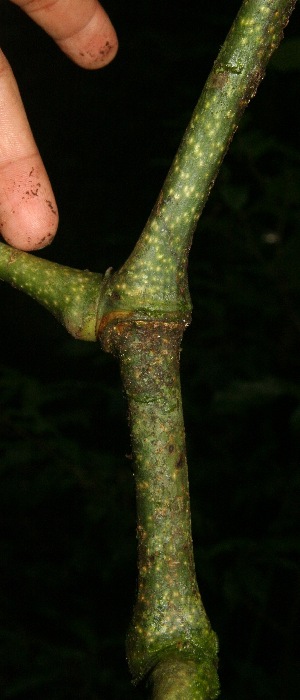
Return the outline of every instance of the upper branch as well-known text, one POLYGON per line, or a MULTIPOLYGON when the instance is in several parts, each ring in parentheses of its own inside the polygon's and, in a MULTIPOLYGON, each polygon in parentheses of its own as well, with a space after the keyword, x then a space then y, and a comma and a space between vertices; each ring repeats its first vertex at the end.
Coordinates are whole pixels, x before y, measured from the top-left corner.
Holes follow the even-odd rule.
POLYGON ((137 307, 137 298, 141 306, 186 310, 189 305, 186 274, 187 258, 195 227, 213 185, 221 164, 245 107, 254 95, 264 73, 267 62, 282 38, 284 28, 297 0, 244 0, 240 11, 228 35, 210 74, 154 208, 138 242, 129 258, 118 274, 118 289, 127 308, 137 307))

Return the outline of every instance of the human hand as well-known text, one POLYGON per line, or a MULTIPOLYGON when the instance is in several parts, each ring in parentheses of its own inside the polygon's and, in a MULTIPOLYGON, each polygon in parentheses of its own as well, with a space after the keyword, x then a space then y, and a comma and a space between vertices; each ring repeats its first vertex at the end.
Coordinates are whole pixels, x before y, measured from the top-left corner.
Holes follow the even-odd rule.
MULTIPOLYGON (((42 248, 51 242, 56 232, 58 224, 58 215, 55 199, 47 174, 30 128, 14 76, 8 62, 0 48, 0 232, 7 242, 17 248, 24 250, 33 250, 42 248)), ((71 59, 84 68, 97 69, 109 63, 117 53, 118 43, 115 31, 106 13, 96 0, 16 0, 10 0, 20 7, 55 40, 58 45, 71 59)))

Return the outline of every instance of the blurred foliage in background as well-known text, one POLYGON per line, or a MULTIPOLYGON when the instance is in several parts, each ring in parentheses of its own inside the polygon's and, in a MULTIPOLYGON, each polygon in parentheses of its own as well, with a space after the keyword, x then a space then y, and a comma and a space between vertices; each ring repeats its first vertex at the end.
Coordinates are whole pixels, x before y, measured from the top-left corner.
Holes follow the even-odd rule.
MULTIPOLYGON (((255 99, 243 119, 199 225, 191 255, 190 284, 194 308, 192 327, 185 334, 182 356, 182 377, 190 473, 194 541, 199 584, 207 610, 220 640, 222 700, 297 700, 300 694, 296 633, 299 629, 300 343, 300 157, 299 152, 300 48, 298 7, 255 99)), ((140 700, 143 692, 131 688, 123 642, 131 613, 136 582, 135 507, 126 410, 115 362, 95 346, 74 341, 35 303, 1 283, 0 448, 1 489, 0 678, 1 697, 16 700, 140 700)), ((70 63, 47 37, 8 1, 0 4, 0 41, 18 80, 28 115, 56 192, 61 218, 59 234, 44 256, 67 265, 103 271, 109 266, 118 267, 130 251, 152 207, 207 74, 239 6, 239 2, 186 3, 107 0, 106 7, 117 27, 121 51, 113 64, 101 72, 88 74, 70 63)))

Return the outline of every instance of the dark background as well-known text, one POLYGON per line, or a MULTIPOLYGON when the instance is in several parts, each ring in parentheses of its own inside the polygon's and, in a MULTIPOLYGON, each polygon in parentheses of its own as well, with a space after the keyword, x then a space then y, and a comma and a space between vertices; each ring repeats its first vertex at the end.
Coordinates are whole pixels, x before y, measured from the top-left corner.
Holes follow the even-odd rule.
MULTIPOLYGON (((199 225, 191 254, 190 285, 194 308, 192 325, 185 335, 182 354, 182 377, 190 476, 195 553, 199 585, 212 625, 219 635, 222 700, 297 700, 300 693, 299 663, 296 654, 296 632, 299 628, 299 605, 300 307, 300 166, 299 146, 300 50, 298 6, 286 33, 286 41, 275 55, 255 99, 244 116, 199 225)), ((133 603, 136 580, 135 506, 126 409, 115 361, 93 344, 76 342, 37 304, 1 283, 0 408, 1 616, 0 695, 17 700, 134 700, 145 696, 131 686, 125 658, 124 641, 133 603)), ((0 41, 16 75, 37 142, 50 175, 60 211, 60 228, 55 242, 41 255, 64 264, 103 272, 109 266, 116 268, 125 260, 145 223, 209 70, 240 3, 220 1, 175 3, 168 0, 107 0, 106 7, 119 33, 120 51, 114 63, 100 72, 88 73, 71 64, 46 35, 11 4, 3 0, 0 4, 0 41)))

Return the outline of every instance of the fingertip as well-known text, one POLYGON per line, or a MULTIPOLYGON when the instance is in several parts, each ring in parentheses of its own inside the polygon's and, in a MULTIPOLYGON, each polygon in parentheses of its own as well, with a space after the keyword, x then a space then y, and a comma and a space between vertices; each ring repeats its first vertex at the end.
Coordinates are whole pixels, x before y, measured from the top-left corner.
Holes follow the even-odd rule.
POLYGON ((72 60, 83 68, 96 69, 103 67, 112 61, 118 50, 118 39, 114 28, 106 12, 98 0, 57 0, 53 1, 39 0, 12 0, 17 4, 35 21, 49 33, 59 46, 72 60))
POLYGON ((13 247, 25 251, 32 251, 39 250, 51 244, 56 234, 58 226, 58 215, 54 216, 52 212, 49 216, 47 211, 43 212, 39 211, 38 216, 34 216, 34 212, 27 210, 28 216, 24 215, 24 211, 18 213, 14 212, 9 216, 1 227, 1 234, 6 242, 13 247))
POLYGON ((53 193, 49 182, 46 180, 44 187, 39 181, 35 184, 35 188, 27 182, 22 183, 23 187, 20 187, 20 181, 14 181, 14 188, 6 189, 6 202, 4 206, 2 202, 0 214, 0 228, 1 234, 8 244, 16 248, 26 251, 30 251, 42 249, 51 243, 57 231, 59 219, 57 208, 53 193))
POLYGON ((114 59, 118 51, 119 46, 116 32, 107 15, 103 18, 103 11, 101 7, 101 24, 99 19, 98 12, 86 28, 67 38, 56 39, 57 43, 63 52, 80 67, 91 70, 95 70, 106 66, 114 59))
POLYGON ((58 215, 54 196, 49 179, 32 135, 14 76, 6 59, 0 54, 0 70, 2 66, 0 93, 0 232, 8 243, 17 248, 25 250, 32 250, 39 249, 50 243, 54 236, 58 225, 58 215))

